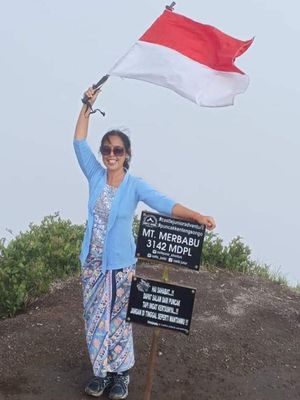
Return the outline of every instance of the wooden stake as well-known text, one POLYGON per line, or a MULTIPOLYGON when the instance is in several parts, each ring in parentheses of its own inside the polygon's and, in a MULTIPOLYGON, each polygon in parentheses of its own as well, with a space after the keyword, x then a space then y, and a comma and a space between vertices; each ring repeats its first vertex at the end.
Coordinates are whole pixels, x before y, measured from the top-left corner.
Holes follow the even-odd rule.
POLYGON ((144 400, 149 400, 151 399, 151 395, 153 382, 153 378, 154 372, 157 353, 158 341, 160 330, 159 328, 155 328, 152 337, 152 341, 149 359, 147 375, 145 391, 144 398, 144 400))
MULTIPOLYGON (((157 355, 158 341, 160 332, 160 328, 155 328, 153 332, 150 353, 149 357, 147 374, 145 390, 144 396, 144 400, 151 400, 151 395, 153 383, 153 379, 156 359, 157 355)), ((166 265, 163 272, 162 278, 164 282, 168 282, 169 280, 169 267, 166 265)))

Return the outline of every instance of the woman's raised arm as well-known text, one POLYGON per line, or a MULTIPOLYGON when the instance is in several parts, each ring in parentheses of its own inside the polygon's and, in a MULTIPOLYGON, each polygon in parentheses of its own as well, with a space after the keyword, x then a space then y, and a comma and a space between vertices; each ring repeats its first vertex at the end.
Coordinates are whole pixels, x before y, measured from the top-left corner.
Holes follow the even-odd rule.
MULTIPOLYGON (((75 131, 73 143, 78 162, 83 172, 89 181, 90 181, 95 173, 100 170, 104 171, 104 169, 96 158, 89 146, 86 140, 88 132, 89 114, 89 110, 86 109, 86 105, 84 104, 80 112, 76 126, 75 131)), ((96 91, 90 88, 83 94, 88 97, 91 105, 95 102, 99 92, 99 90, 96 91)))
MULTIPOLYGON (((87 135, 88 135, 89 115, 89 110, 87 110, 87 107, 84 103, 79 114, 75 130, 74 139, 79 140, 86 139, 87 135)), ((88 97, 90 104, 93 105, 96 100, 100 90, 95 90, 91 87, 83 94, 88 97)))

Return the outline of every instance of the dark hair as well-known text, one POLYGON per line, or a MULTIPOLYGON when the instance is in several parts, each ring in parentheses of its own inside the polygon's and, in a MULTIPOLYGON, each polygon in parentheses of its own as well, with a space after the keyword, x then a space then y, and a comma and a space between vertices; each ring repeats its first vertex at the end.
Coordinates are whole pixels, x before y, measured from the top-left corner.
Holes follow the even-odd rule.
POLYGON ((118 136, 122 141, 127 155, 126 156, 123 166, 125 172, 129 169, 129 165, 131 158, 132 155, 131 150, 131 143, 129 138, 127 134, 126 134, 120 130, 116 129, 115 129, 108 131, 102 138, 99 151, 106 141, 110 142, 110 137, 113 136, 118 136))

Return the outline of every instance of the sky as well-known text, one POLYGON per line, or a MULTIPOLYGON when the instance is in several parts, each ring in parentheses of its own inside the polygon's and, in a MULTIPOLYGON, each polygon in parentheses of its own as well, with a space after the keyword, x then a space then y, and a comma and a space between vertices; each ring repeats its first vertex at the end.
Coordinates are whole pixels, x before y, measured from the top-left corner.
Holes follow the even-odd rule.
MULTIPOLYGON (((245 93, 236 97, 234 106, 214 109, 201 107, 164 88, 139 81, 111 77, 104 86, 96 105, 107 113, 104 119, 99 113, 91 117, 89 143, 96 153, 102 136, 110 128, 124 128, 129 132, 133 148, 132 173, 143 178, 162 192, 188 207, 215 218, 217 225, 216 231, 224 240, 225 244, 238 235, 252 250, 252 258, 271 265, 274 271, 280 271, 292 285, 300 281, 299 257, 300 251, 298 230, 300 195, 299 127, 300 63, 299 43, 300 33, 299 17, 300 5, 296 1, 285 3, 278 0, 249 0, 245 2, 235 0, 202 2, 194 1, 177 1, 175 11, 200 22, 215 26, 232 36, 245 41, 255 36, 254 44, 235 64, 250 76, 250 85, 245 93)), ((62 218, 68 218, 74 223, 82 223, 86 220, 87 184, 78 166, 73 152, 72 139, 83 92, 107 73, 114 63, 138 39, 169 3, 156 0, 147 1, 53 0, 19 0, 7 2, 1 1, 0 28, 1 69, 0 82, 2 93, 0 99, 1 119, 0 174, 1 196, 0 219, 0 237, 13 238, 8 229, 15 235, 27 229, 30 222, 39 223, 45 216, 59 211, 62 218)))

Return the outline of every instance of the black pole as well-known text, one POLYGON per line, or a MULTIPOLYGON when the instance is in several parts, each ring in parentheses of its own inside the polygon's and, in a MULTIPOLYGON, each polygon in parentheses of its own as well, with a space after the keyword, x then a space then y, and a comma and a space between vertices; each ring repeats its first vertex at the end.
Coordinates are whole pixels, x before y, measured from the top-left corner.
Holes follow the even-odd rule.
POLYGON ((167 4, 166 8, 167 10, 172 11, 174 10, 174 6, 176 5, 176 2, 173 1, 169 6, 167 4))
MULTIPOLYGON (((99 109, 96 109, 94 111, 89 101, 89 98, 85 95, 82 99, 82 103, 86 105, 87 106, 87 110, 90 109, 91 111, 91 113, 96 113, 94 112, 99 111, 104 117, 105 115, 106 114, 99 109)), ((97 83, 92 85, 92 88, 95 90, 99 90, 109 77, 108 73, 107 75, 104 75, 97 83)))

